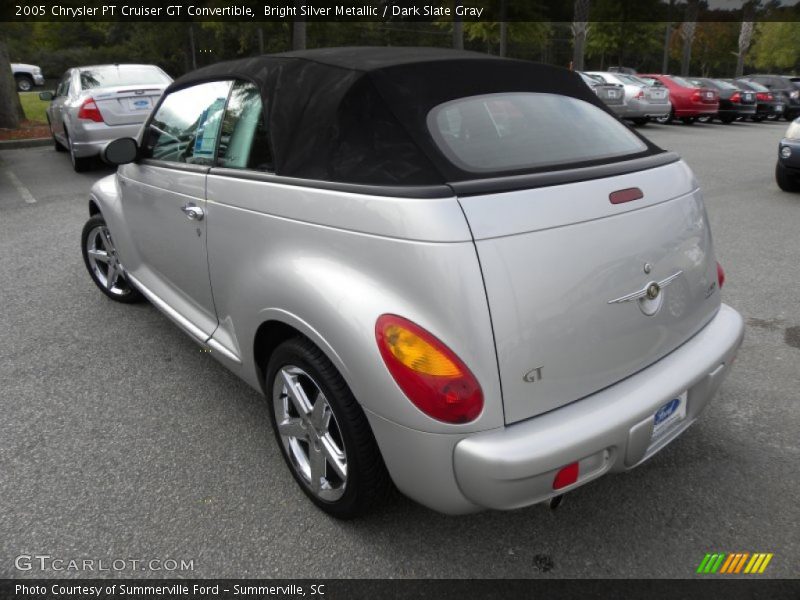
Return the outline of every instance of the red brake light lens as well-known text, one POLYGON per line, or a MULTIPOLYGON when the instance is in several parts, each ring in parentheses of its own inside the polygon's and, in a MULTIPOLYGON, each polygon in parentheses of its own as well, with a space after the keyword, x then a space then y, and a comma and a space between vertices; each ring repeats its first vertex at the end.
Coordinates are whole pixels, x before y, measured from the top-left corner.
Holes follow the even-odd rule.
POLYGON ((411 402, 430 417, 447 423, 460 424, 472 421, 482 412, 484 402, 481 388, 476 379, 466 366, 452 351, 433 335, 410 321, 398 316, 388 314, 380 316, 376 323, 375 334, 380 353, 392 377, 411 402))
POLYGON ((732 94, 731 99, 730 97, 731 102, 738 103, 741 101, 741 97, 739 92, 736 92, 732 94))
POLYGON ((720 289, 722 288, 725 282, 725 273, 723 268, 719 262, 717 262, 717 270, 718 284, 720 289))
POLYGON ((102 123, 104 120, 93 98, 90 97, 86 99, 80 107, 78 113, 78 119, 89 120, 102 123))
POLYGON ((557 472, 553 482, 553 489, 556 490, 569 486, 577 481, 579 474, 579 462, 574 462, 564 467, 557 472))
POLYGON ((701 100, 701 94, 699 90, 697 90, 692 94, 691 98, 693 102, 700 102, 701 100))

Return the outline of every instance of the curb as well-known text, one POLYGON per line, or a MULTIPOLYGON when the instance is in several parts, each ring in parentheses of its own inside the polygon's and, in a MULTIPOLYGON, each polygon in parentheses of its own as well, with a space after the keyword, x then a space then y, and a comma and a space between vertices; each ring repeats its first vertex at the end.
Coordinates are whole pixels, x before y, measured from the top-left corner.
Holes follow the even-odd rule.
POLYGON ((24 139, 16 140, 0 141, 0 150, 4 150, 39 147, 45 146, 53 144, 52 138, 42 138, 24 139))

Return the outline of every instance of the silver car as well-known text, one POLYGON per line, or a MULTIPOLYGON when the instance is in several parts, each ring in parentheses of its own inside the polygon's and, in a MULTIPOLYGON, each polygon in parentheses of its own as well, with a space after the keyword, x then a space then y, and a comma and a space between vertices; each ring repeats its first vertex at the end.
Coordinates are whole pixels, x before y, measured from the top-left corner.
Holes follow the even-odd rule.
POLYGON ((39 94, 40 99, 52 101, 46 111, 48 122, 56 150, 69 152, 75 171, 87 170, 109 142, 120 137, 136 137, 142 124, 164 90, 173 80, 163 71, 154 65, 122 64, 79 67, 66 70, 54 92, 43 92, 39 94))
POLYGON ((623 125, 575 73, 559 68, 456 51, 412 48, 341 48, 278 54, 213 65, 182 77, 167 90, 137 139, 118 139, 105 148, 105 158, 120 169, 93 186, 80 248, 91 279, 106 296, 121 303, 147 299, 210 354, 267 398, 276 439, 296 483, 315 504, 336 517, 351 518, 380 503, 392 483, 410 498, 446 514, 517 508, 556 498, 605 474, 635 468, 666 447, 699 417, 730 369, 743 335, 743 318, 720 300, 723 272, 716 261, 701 192, 688 165, 623 125))
POLYGON ((599 78, 607 83, 618 84, 624 86, 625 94, 625 102, 623 107, 618 108, 616 112, 620 117, 631 120, 638 125, 644 125, 651 119, 662 120, 669 116, 672 108, 669 96, 669 90, 663 86, 654 86, 639 78, 634 75, 616 72, 589 72, 588 74, 599 78))

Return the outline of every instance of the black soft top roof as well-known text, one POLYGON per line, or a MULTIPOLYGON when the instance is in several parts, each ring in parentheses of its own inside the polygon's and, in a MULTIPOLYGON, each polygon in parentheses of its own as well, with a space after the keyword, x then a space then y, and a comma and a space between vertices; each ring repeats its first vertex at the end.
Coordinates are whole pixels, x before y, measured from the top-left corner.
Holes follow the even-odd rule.
MULTIPOLYGON (((251 81, 260 89, 265 108, 277 175, 342 183, 400 186, 432 185, 537 172, 533 169, 478 174, 460 169, 441 153, 428 130, 426 120, 430 109, 457 98, 503 92, 542 92, 559 94, 581 99, 613 115, 574 71, 526 61, 503 59, 472 52, 416 47, 344 47, 281 53, 218 63, 181 76, 166 92, 204 81, 235 78, 251 81)), ((620 161, 664 152, 641 136, 648 150, 620 161)), ((564 168, 587 167, 614 159, 570 165, 564 168)))

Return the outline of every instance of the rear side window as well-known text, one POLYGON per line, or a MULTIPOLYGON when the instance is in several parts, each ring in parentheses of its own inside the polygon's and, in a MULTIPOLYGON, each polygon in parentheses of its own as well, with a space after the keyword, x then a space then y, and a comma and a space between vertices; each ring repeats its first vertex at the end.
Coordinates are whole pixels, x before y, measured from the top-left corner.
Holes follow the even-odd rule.
POLYGON ((231 86, 231 81, 216 81, 184 88, 169 94, 161 104, 149 125, 145 140, 143 157, 173 162, 206 165, 211 165, 214 159, 223 113, 231 86))
POLYGON ((264 107, 259 89, 251 83, 239 81, 235 83, 232 89, 221 127, 218 154, 218 165, 222 167, 266 171, 273 171, 274 167, 267 130, 264 107))
POLYGON ((616 118, 590 103, 567 96, 543 93, 500 93, 463 98, 440 105, 431 110, 427 119, 428 128, 439 148, 448 159, 461 169, 474 172, 507 171, 545 167, 613 158, 640 153, 647 149, 644 143, 616 118))

